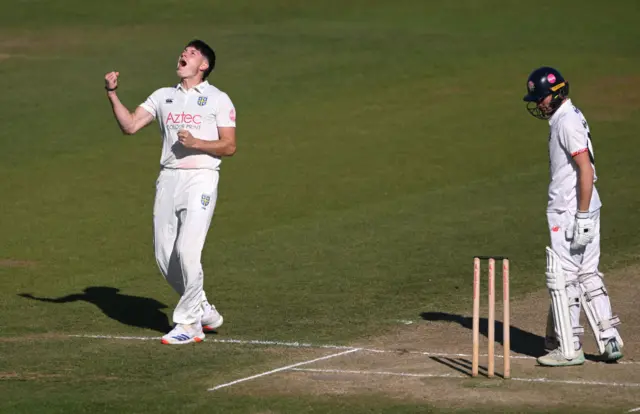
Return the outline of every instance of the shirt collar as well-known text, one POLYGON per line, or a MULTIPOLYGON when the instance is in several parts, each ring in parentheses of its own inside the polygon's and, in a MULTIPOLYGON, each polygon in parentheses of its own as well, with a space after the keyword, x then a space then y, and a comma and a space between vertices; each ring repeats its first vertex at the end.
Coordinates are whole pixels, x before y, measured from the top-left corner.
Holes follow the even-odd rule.
POLYGON ((568 111, 571 106, 571 100, 567 98, 553 114, 549 119, 549 124, 551 125, 556 122, 556 121, 562 113, 568 111))
MULTIPOLYGON (((199 84, 193 87, 192 89, 201 94, 205 92, 204 91, 209 85, 208 81, 205 80, 199 84)), ((181 91, 185 92, 189 92, 183 88, 181 84, 182 83, 180 83, 176 85, 176 89, 181 91)))

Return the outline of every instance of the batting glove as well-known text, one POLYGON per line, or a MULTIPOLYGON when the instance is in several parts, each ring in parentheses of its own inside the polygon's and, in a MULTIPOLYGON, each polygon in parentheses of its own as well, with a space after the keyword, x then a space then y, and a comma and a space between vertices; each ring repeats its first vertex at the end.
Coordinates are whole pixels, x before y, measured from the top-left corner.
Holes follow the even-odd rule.
POLYGON ((576 214, 575 219, 573 238, 570 246, 572 250, 578 250, 583 249, 587 245, 592 242, 595 236, 595 225, 594 221, 590 216, 589 212, 578 211, 576 214))

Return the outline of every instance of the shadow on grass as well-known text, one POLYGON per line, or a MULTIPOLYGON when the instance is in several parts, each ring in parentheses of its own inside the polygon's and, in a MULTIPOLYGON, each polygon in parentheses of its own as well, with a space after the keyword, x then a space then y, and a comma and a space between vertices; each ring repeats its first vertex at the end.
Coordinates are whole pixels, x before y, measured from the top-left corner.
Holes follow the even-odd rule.
MULTIPOLYGON (((534 357, 538 357, 544 355, 544 337, 521 329, 517 327, 511 326, 510 331, 511 350, 517 353, 534 357)), ((472 318, 460 315, 441 312, 424 312, 420 314, 424 320, 431 321, 440 321, 456 323, 470 330, 472 329, 472 318)), ((501 321, 496 320, 495 337, 496 342, 502 344, 504 326, 501 321)), ((480 333, 486 337, 488 334, 488 322, 487 318, 480 318, 480 333)), ((471 346, 471 338, 468 345, 471 346)))
POLYGON ((61 304, 79 301, 84 301, 92 304, 98 307, 107 316, 121 323, 132 326, 149 329, 165 333, 171 329, 167 316, 161 310, 167 308, 167 305, 150 298, 121 294, 117 288, 100 286, 95 287, 88 287, 81 293, 72 294, 57 298, 51 298, 37 297, 31 294, 25 293, 19 294, 20 297, 44 302, 61 304))
MULTIPOLYGON (((511 351, 536 358, 545 354, 544 345, 544 337, 532 333, 513 326, 510 329, 511 351)), ((441 312, 424 312, 420 315, 424 320, 431 321, 437 321, 454 322, 468 329, 472 330, 472 318, 460 315, 441 312)), ((496 342, 502 344, 503 331, 504 327, 501 321, 496 320, 495 337, 496 342)), ((480 318, 480 333, 486 337, 488 334, 488 322, 487 318, 480 318)), ((594 362, 601 362, 600 356, 593 354, 585 353, 585 359, 594 362)))

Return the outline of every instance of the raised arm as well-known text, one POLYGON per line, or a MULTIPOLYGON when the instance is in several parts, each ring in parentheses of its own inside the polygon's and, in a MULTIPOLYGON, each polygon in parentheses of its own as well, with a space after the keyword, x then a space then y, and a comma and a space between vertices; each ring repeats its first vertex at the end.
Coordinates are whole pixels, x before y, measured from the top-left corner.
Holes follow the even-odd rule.
POLYGON ((83 295, 79 294, 73 294, 65 296, 59 298, 55 298, 37 297, 31 294, 27 293, 20 293, 19 296, 30 299, 32 299, 44 302, 57 303, 65 303, 72 302, 83 299, 83 295))
POLYGON ((132 113, 122 104, 117 95, 116 90, 118 86, 118 82, 119 72, 110 72, 105 75, 105 88, 107 91, 107 96, 111 104, 114 115, 120 128, 124 134, 132 135, 150 123, 154 118, 152 114, 151 114, 141 107, 137 107, 134 113, 132 113))

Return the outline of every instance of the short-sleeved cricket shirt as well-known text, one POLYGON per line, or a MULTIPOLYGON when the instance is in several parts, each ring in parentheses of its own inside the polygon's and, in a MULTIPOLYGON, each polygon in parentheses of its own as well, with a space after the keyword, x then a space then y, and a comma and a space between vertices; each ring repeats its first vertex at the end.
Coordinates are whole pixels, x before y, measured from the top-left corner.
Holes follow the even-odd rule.
POLYGON ((180 85, 158 89, 152 94, 140 106, 152 115, 158 122, 163 140, 162 154, 160 163, 163 168, 184 169, 207 169, 218 170, 221 162, 220 158, 200 151, 183 147, 178 141, 177 133, 183 129, 189 131, 195 138, 210 141, 219 139, 218 127, 236 127, 236 114, 234 106, 227 94, 205 81, 187 91, 180 85))
MULTIPOLYGON (((572 104, 571 100, 567 99, 549 119, 550 131, 549 139, 550 179, 547 211, 561 212, 566 211, 576 212, 578 208, 578 172, 573 157, 584 152, 588 152, 594 169, 594 184, 597 179, 595 173, 594 154, 589 126, 581 111, 572 104)), ((595 211, 601 208, 601 202, 598 193, 594 185, 589 211, 595 211)))

